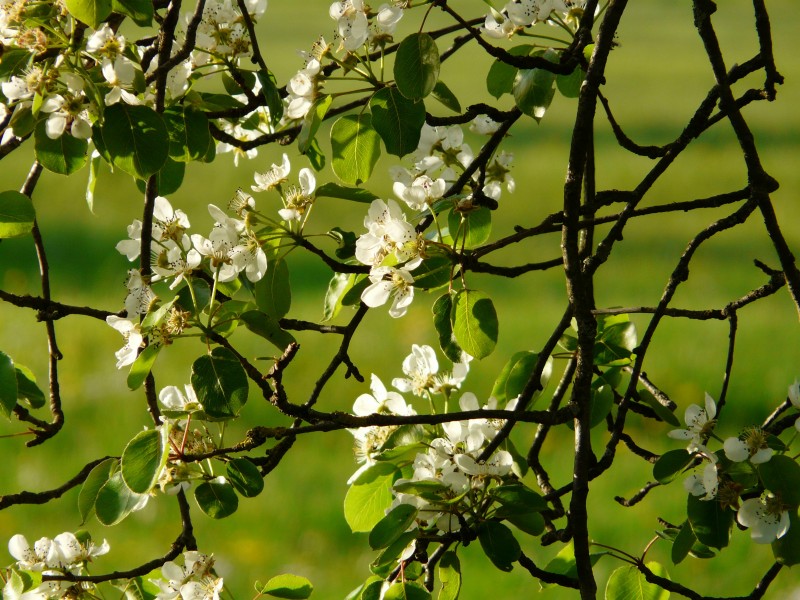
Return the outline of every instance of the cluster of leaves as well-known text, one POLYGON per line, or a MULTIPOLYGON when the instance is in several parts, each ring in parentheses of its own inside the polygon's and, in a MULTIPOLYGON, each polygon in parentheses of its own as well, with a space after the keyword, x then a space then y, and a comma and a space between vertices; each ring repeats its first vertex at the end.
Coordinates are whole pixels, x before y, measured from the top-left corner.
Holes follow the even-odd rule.
MULTIPOLYGON (((21 190, 0 192, 0 238, 29 236, 41 259, 45 255, 32 198, 42 168, 68 177, 89 165, 89 206, 97 180, 108 167, 132 176, 144 197, 144 210, 116 249, 138 265, 129 271, 124 312, 66 306, 50 298, 2 292, 3 301, 38 311, 56 348, 53 320, 72 314, 102 319, 125 337, 116 367, 130 367, 126 383, 146 404, 153 426, 132 435, 116 456, 91 462, 61 490, 0 498, 0 505, 45 501, 79 485, 79 517, 113 526, 157 497, 174 496, 180 508, 182 531, 165 556, 125 572, 90 577, 83 569, 91 554, 86 543, 77 569, 48 553, 55 541, 30 548, 16 537, 3 596, 28 598, 91 596, 106 581, 140 598, 218 598, 223 586, 210 556, 196 551, 189 492, 202 514, 221 520, 264 489, 264 480, 302 435, 349 428, 361 463, 344 500, 345 517, 354 532, 364 532, 377 556, 351 600, 457 598, 461 591, 460 549, 477 540, 488 560, 503 572, 519 564, 544 584, 579 589, 586 599, 597 594, 593 566, 604 555, 626 561, 608 580, 605 598, 659 598, 688 589, 671 581, 662 565, 621 549, 591 550, 587 514, 589 482, 609 469, 620 441, 651 462, 659 485, 706 459, 713 468, 690 478, 686 520, 660 533, 673 543, 672 560, 711 556, 729 543, 734 517, 755 536, 760 522, 744 517, 746 505, 778 522, 771 540, 777 567, 800 563, 800 468, 780 435, 792 425, 779 417, 789 401, 764 423, 765 443, 745 456, 737 442, 714 454, 705 447, 716 411, 686 413, 690 448, 657 456, 638 445, 624 429, 631 416, 677 425, 674 403, 641 370, 654 330, 666 315, 735 320, 735 310, 779 290, 787 281, 791 293, 800 288, 800 275, 778 229, 765 219, 784 271, 769 270, 770 282, 717 312, 681 311, 668 307, 696 247, 712 235, 745 220, 758 207, 768 214, 768 182, 739 112, 741 105, 772 95, 779 78, 765 37, 758 60, 723 74, 680 138, 664 148, 639 147, 621 132, 599 90, 625 2, 518 0, 468 21, 445 1, 396 1, 373 10, 361 0, 333 2, 338 48, 319 39, 304 56, 305 65, 280 88, 253 38, 265 0, 207 0, 181 16, 181 4, 127 0, 71 0, 61 3, 7 0, 2 9, 2 157, 32 141, 35 164, 21 190), (631 192, 596 191, 590 132, 597 98, 601 98, 622 147, 664 161, 654 180, 692 140, 726 116, 734 125, 747 158, 749 187, 743 193, 721 194, 717 206, 744 200, 740 208, 694 238, 670 280, 641 340, 626 310, 596 309, 592 282, 652 181, 631 192), (579 99, 563 211, 493 241, 492 214, 515 185, 503 141, 518 119, 543 120, 556 95, 579 99), (509 357, 485 402, 465 391, 451 407, 472 360, 487 357, 496 350, 500 326, 493 300, 471 285, 472 272, 511 277, 562 266, 567 278, 567 309, 543 348, 522 350, 509 357), (348 352, 366 311, 391 302, 390 317, 402 318, 417 291, 431 293, 432 330, 453 371, 442 372, 433 348, 415 345, 393 387, 428 400, 421 414, 373 374, 371 392, 356 399, 352 414, 319 409, 325 387, 338 368, 364 381, 348 352), (240 188, 225 211, 212 204, 208 210, 215 223, 208 237, 190 233, 189 217, 166 199, 182 186, 187 162, 209 163, 225 152, 252 159, 260 146, 294 143, 313 169, 301 168, 293 186, 289 158, 253 176, 252 192, 278 194, 282 208, 273 214, 240 188), (332 269, 320 324, 292 319, 288 252, 306 249, 332 269), (293 330, 339 335, 341 343, 306 400, 295 402, 282 379, 299 350, 293 330), (441 78, 449 61, 472 39, 490 56, 484 85, 498 106, 462 104, 441 78), (329 251, 315 244, 310 211, 320 198, 338 198, 367 211, 361 234, 337 227, 322 234, 337 245, 329 251), (499 267, 484 261, 492 253, 535 236, 561 230, 560 259, 499 267), (574 430, 575 458, 570 484, 555 490, 539 450, 551 430, 564 427, 574 430), (187 385, 156 388, 157 358, 179 340, 201 342, 187 385), (254 424, 243 441, 225 443, 225 424, 239 417, 253 388, 287 420, 281 428, 254 424), (281 354, 262 370, 236 349, 234 333, 242 328, 274 345, 281 354), (390 169, 399 203, 366 189, 383 152, 403 161, 390 169), (565 546, 543 570, 523 552, 520 535, 565 546), (765 89, 734 99, 729 84, 759 68, 766 72, 765 89), (537 428, 527 453, 518 452, 510 434, 528 422, 537 428), (436 8, 454 20, 453 27, 425 31, 426 15, 436 8), (421 18, 401 40, 396 32, 401 18, 415 10, 421 18), (534 409, 552 374, 560 374, 547 408, 534 409), (594 455, 592 429, 608 431, 604 456, 594 455), (520 35, 531 42, 504 49, 489 40, 520 35), (611 232, 594 248, 595 225, 613 221, 611 232), (326 156, 318 139, 329 124, 331 156, 326 156), (347 325, 331 325, 348 307, 355 308, 347 325), (461 127, 466 124, 481 146, 474 152, 461 127), (779 454, 767 462, 754 457, 767 446, 779 454), (316 184, 328 164, 336 181, 316 184), (121 33, 124 23, 139 36, 131 43, 121 33), (597 211, 617 203, 624 207, 603 217, 597 211), (451 49, 439 51, 444 36, 454 36, 451 49)), ((55 436, 64 423, 56 359, 50 361, 49 420, 36 416, 47 404, 31 370, 0 352, 0 407, 6 417, 29 424, 33 446, 55 436)), ((255 587, 259 595, 306 599, 313 589, 303 577, 281 575, 255 587)), ((711 2, 695 0, 696 26, 707 48, 714 48, 711 2)), ((664 212, 708 206, 707 198, 663 207, 664 212)))

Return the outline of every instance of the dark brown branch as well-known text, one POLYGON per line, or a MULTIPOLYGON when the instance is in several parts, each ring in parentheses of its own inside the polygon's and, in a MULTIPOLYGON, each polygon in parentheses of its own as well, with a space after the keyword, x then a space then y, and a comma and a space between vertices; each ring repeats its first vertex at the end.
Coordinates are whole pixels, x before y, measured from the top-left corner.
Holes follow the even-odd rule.
POLYGON ((624 507, 630 507, 636 505, 644 499, 652 489, 661 485, 659 482, 648 482, 647 484, 630 498, 626 499, 620 496, 616 496, 614 500, 624 507))

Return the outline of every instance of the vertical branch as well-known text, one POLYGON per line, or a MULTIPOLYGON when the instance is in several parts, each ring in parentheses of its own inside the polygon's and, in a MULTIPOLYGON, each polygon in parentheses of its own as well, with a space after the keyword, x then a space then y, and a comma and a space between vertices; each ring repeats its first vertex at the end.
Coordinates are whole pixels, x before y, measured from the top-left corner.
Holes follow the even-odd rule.
MULTIPOLYGON (((47 319, 45 323, 48 341, 49 361, 49 406, 52 417, 52 421, 44 430, 37 432, 36 437, 26 444, 32 446, 40 444, 56 434, 64 424, 64 416, 61 404, 60 387, 58 376, 58 362, 63 356, 58 347, 53 319, 47 319)), ((34 219, 32 233, 40 271, 43 299, 48 303, 51 299, 51 293, 49 273, 49 265, 37 219, 34 219)), ((38 160, 34 162, 20 192, 30 198, 37 184, 43 169, 38 160)))
POLYGON ((568 297, 577 323, 578 346, 571 401, 579 407, 575 421, 575 451, 572 494, 570 502, 570 526, 573 537, 581 599, 595 599, 597 588, 590 559, 587 503, 589 490, 589 470, 596 460, 592 451, 589 425, 591 414, 591 384, 593 373, 593 351, 597 325, 592 311, 594 307, 592 272, 583 269, 581 258, 581 198, 588 165, 598 89, 603 80, 606 63, 620 19, 627 4, 627 0, 612 0, 600 25, 595 49, 581 90, 570 149, 568 170, 564 187, 564 223, 562 229, 562 253, 564 261, 568 297))

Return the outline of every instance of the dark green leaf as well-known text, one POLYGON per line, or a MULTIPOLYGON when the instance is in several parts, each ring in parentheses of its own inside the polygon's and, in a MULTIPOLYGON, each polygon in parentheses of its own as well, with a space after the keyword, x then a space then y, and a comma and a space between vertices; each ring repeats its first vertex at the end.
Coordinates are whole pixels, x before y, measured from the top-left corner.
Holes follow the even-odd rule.
POLYGON ((467 289, 458 291, 453 300, 452 315, 453 333, 460 347, 470 355, 478 359, 486 357, 494 350, 498 337, 498 323, 497 314, 490 298, 480 291, 467 289))
POLYGON ((256 496, 261 493, 264 487, 264 483, 263 478, 257 466, 252 462, 246 458, 237 458, 231 460, 227 466, 227 479, 237 492, 241 495, 248 498, 256 496))
POLYGON ((387 462, 378 462, 362 472, 349 489, 344 500, 344 507, 345 519, 353 532, 369 532, 384 517, 386 509, 391 505, 393 497, 391 491, 392 482, 400 475, 399 470, 393 465, 387 462))
POLYGON ((414 530, 402 534, 380 553, 378 557, 370 564, 370 570, 375 574, 384 578, 397 566, 397 559, 406 548, 417 535, 419 530, 414 530))
POLYGON ((3 52, 0 62, 0 79, 7 80, 15 75, 20 76, 28 69, 35 54, 27 49, 10 47, 6 47, 3 52))
POLYGON ((18 399, 26 400, 32 409, 41 408, 45 403, 45 398, 44 394, 38 386, 34 374, 26 367, 22 365, 16 364, 15 369, 16 374, 18 399))
POLYGON ((452 310, 452 295, 448 292, 438 298, 433 305, 432 309, 433 315, 433 323, 438 335, 440 347, 447 358, 456 363, 460 362, 462 358, 462 349, 454 336, 451 318, 452 310))
POLYGON ((18 395, 18 387, 15 367, 11 357, 0 351, 0 409, 6 417, 10 419, 13 410, 17 403, 18 395))
MULTIPOLYGON (((523 112, 534 118, 537 122, 541 120, 550 104, 555 92, 555 74, 544 69, 522 69, 517 72, 513 85, 513 93, 517 107, 523 112)), ((557 62, 559 55, 555 50, 549 49, 540 55, 551 62, 557 62)))
POLYGON ((0 193, 0 239, 21 236, 30 233, 36 216, 33 204, 29 197, 17 191, 10 190, 0 193))
POLYGON ((154 12, 153 4, 151 0, 112 0, 112 7, 113 11, 130 17, 135 23, 141 27, 150 27, 154 12))
MULTIPOLYGON (((514 354, 505 365, 496 379, 490 395, 496 398, 499 406, 503 406, 508 402, 520 395, 531 376, 539 357, 538 353, 527 351, 522 351, 514 354)), ((552 370, 552 359, 548 359, 540 380, 541 389, 535 392, 528 408, 532 407, 536 399, 548 383, 552 370)))
POLYGON ((508 484, 496 487, 491 492, 498 502, 505 506, 523 511, 530 511, 539 512, 548 509, 548 505, 541 495, 523 484, 519 483, 517 484, 508 484))
MULTIPOLYGON (((569 577, 577 580, 577 570, 573 544, 571 542, 566 545, 558 553, 545 567, 545 571, 569 577)), ((590 562, 593 567, 606 552, 599 552, 597 553, 590 553, 590 562)), ((554 584, 539 582, 542 589, 549 587, 554 584)))
POLYGON ((163 443, 162 433, 158 430, 153 429, 140 432, 127 444, 123 452, 120 463, 120 472, 125 483, 131 491, 140 494, 148 494, 156 482, 161 469, 166 463, 168 455, 169 447, 163 443))
POLYGON ((217 347, 208 355, 202 356, 193 363, 191 381, 192 385, 196 392, 198 400, 208 416, 214 419, 227 419, 236 417, 247 401, 248 385, 247 377, 242 366, 231 351, 221 347, 217 347))
POLYGON ((511 530, 501 523, 494 521, 486 521, 478 527, 478 538, 484 552, 494 565, 501 570, 507 572, 512 570, 514 562, 518 560, 521 553, 521 549, 511 530))
POLYGON ((792 508, 795 513, 800 503, 800 465, 791 457, 779 454, 772 457, 768 462, 758 465, 758 471, 767 489, 780 497, 781 501, 792 508))
POLYGON ((580 89, 586 74, 580 67, 576 67, 572 73, 566 75, 560 74, 556 76, 556 85, 560 93, 567 98, 574 98, 578 97, 580 93, 580 89))
POLYGON ((671 557, 673 564, 679 564, 688 555, 696 541, 696 538, 688 521, 685 520, 673 542, 671 557))
POLYGON ((666 484, 674 480, 680 473, 684 471, 693 460, 693 456, 684 449, 676 449, 667 452, 660 456, 653 466, 653 476, 660 484, 666 484))
POLYGON ((238 497, 234 489, 227 481, 223 482, 214 480, 202 483, 196 487, 194 493, 196 502, 202 511, 210 517, 216 519, 221 519, 231 515, 238 509, 238 497))
POLYGON ((309 580, 304 577, 290 574, 282 574, 272 578, 262 587, 258 590, 261 594, 265 594, 273 597, 294 600, 302 600, 310 597, 313 590, 313 586, 309 580))
POLYGON ((425 121, 426 112, 424 102, 410 100, 405 97, 395 87, 386 87, 374 94, 370 100, 369 105, 372 116, 372 125, 383 140, 388 153, 401 157, 414 151, 418 146, 422 127, 425 121))
POLYGON ((457 98, 444 82, 440 80, 436 82, 436 83, 432 92, 433 97, 435 98, 446 107, 457 113, 461 112, 461 106, 457 98))
POLYGON ((331 128, 332 166, 335 173, 345 184, 358 185, 368 180, 380 155, 380 137, 373 127, 370 114, 365 112, 354 115, 346 115, 338 119, 331 128))
MULTIPOLYGON (((181 186, 184 179, 186 166, 185 163, 175 161, 168 157, 164 164, 156 175, 157 179, 157 187, 159 195, 169 195, 175 193, 181 186)), ((141 193, 145 192, 146 185, 144 180, 136 179, 137 188, 141 193)))
MULTIPOLYGON (((517 68, 507 63, 497 59, 492 64, 487 74, 486 83, 487 89, 490 94, 498 100, 504 93, 512 93, 514 82, 517 72, 517 68)), ((523 44, 509 49, 509 53, 515 56, 527 56, 535 47, 528 44, 523 44)))
POLYGON ((723 508, 719 502, 703 500, 690 494, 687 503, 687 515, 694 534, 698 541, 710 547, 720 549, 728 546, 735 513, 729 508, 723 508))
POLYGON ((775 559, 778 563, 787 566, 792 566, 800 564, 800 519, 796 509, 789 511, 790 521, 789 531, 781 537, 772 542, 772 548, 775 559))
POLYGON ((422 99, 432 92, 438 79, 440 60, 437 46, 434 39, 428 33, 416 33, 408 36, 400 43, 396 55, 394 67, 394 75, 397 87, 404 96, 412 100, 422 99))
POLYGON ((121 102, 105 108, 102 130, 103 141, 114 165, 131 175, 140 179, 146 179, 161 169, 167 158, 169 147, 169 137, 163 120, 153 109, 144 105, 132 106, 121 102))
POLYGON ((317 198, 322 197, 328 197, 349 200, 368 204, 379 197, 366 189, 347 187, 331 182, 317 188, 315 194, 317 198))
POLYGON ((240 318, 249 330, 267 340, 282 351, 288 346, 296 341, 293 335, 287 331, 283 330, 276 319, 261 311, 252 310, 241 314, 240 318))
POLYGON ((119 463, 117 459, 108 458, 96 466, 92 469, 81 487, 78 498, 78 506, 81 517, 82 526, 91 515, 95 508, 95 504, 100 490, 114 472, 118 469, 119 463))
POLYGON ((81 169, 87 162, 88 141, 76 138, 65 131, 57 140, 48 137, 46 131, 46 119, 41 119, 36 125, 34 133, 34 147, 36 158, 46 169, 58 174, 69 175, 81 169))
POLYGON ((346 260, 354 257, 356 248, 355 243, 357 238, 354 232, 350 231, 346 231, 338 227, 335 227, 326 233, 327 235, 337 241, 338 247, 335 251, 336 257, 340 260, 346 260))
POLYGON ((255 284, 255 300, 258 308, 268 315, 275 319, 281 319, 289 312, 291 305, 291 291, 288 266, 285 260, 276 258, 269 262, 269 267, 264 277, 255 284))
POLYGON ((370 533, 369 538, 370 547, 377 550, 378 549, 386 548, 402 535, 414 522, 417 516, 418 510, 415 506, 408 504, 399 504, 381 519, 374 527, 370 533))
POLYGON ((169 138, 169 155, 174 161, 187 162, 194 160, 201 160, 207 152, 208 146, 211 140, 208 121, 205 113, 191 106, 173 106, 162 114, 169 138))

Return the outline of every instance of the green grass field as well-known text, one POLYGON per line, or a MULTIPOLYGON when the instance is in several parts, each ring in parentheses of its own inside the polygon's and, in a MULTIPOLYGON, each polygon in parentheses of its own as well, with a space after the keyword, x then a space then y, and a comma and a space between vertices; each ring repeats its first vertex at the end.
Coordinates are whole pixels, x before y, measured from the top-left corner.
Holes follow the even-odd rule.
MULTIPOLYGON (((365 536, 350 533, 341 511, 348 477, 355 469, 348 432, 302 438, 267 481, 263 495, 241 503, 237 514, 219 523, 198 514, 195 525, 200 548, 214 552, 219 570, 236 599, 252 597, 251 583, 286 571, 309 577, 316 586, 314 599, 340 598, 366 578, 372 556, 365 536)), ((24 449, 25 436, 0 439, 5 474, 0 480, 0 495, 24 490, 39 491, 60 485, 90 459, 121 452, 124 443, 149 422, 141 396, 127 391, 124 373, 112 369, 120 336, 102 322, 75 316, 56 323, 62 352, 61 381, 67 424, 56 440, 31 450, 24 449)), ((626 132, 639 143, 662 144, 675 138, 714 82, 686 3, 639 0, 630 4, 611 57, 604 92, 626 132)), ((127 261, 112 249, 131 220, 139 216, 141 199, 127 175, 103 173, 91 214, 83 201, 86 172, 68 179, 45 173, 33 197, 52 267, 54 299, 118 311, 122 306, 127 261)), ((786 290, 741 311, 737 352, 727 411, 748 422, 762 420, 785 395, 787 386, 800 374, 800 325, 786 290)), ((800 53, 793 0, 770 1, 778 68, 787 77, 775 103, 759 103, 746 109, 766 168, 782 185, 772 197, 786 236, 794 249, 800 249, 800 171, 797 167, 800 130, 800 53)), ((598 276, 597 306, 655 305, 684 247, 699 231, 726 213, 722 210, 647 217, 634 223, 598 276)), ((515 153, 516 194, 505 194, 493 225, 497 238, 511 232, 514 225, 532 225, 560 207, 575 101, 558 97, 540 125, 531 120, 515 128, 508 149, 515 153)), ((540 348, 566 305, 563 274, 556 270, 508 282, 470 275, 471 286, 490 292, 500 314, 500 339, 495 354, 473 366, 466 387, 485 399, 496 374, 513 351, 540 348)), ((590 527, 594 540, 639 555, 658 527, 657 517, 680 520, 686 496, 679 483, 654 491, 644 503, 626 510, 613 501, 615 495, 630 496, 651 479, 651 467, 622 448, 612 475, 592 483, 590 527)), ((683 408, 721 390, 728 334, 727 323, 674 320, 661 325, 644 370, 683 408)), ((673 305, 688 308, 717 308, 763 283, 763 274, 751 265, 754 258, 779 268, 758 214, 749 223, 704 245, 673 305)), ((730 127, 724 122, 691 146, 645 200, 646 205, 703 197, 745 187, 745 169, 730 127)), ((437 344, 429 324, 432 295, 421 294, 405 319, 391 321, 383 310, 370 311, 351 351, 362 373, 380 372, 385 382, 400 373, 400 364, 413 343, 437 344)), ((752 546, 746 533, 734 533, 732 546, 714 561, 669 564, 669 545, 657 542, 647 557, 664 563, 673 577, 707 595, 746 595, 772 561, 769 548, 752 546)), ((212 165, 189 164, 185 185, 170 200, 188 213, 199 232, 213 225, 205 209, 207 203, 225 204, 237 188, 250 186, 254 170, 262 171, 289 151, 293 172, 306 165, 295 148, 267 147, 235 169, 228 155, 220 155, 212 165)), ((330 38, 333 28, 325 0, 298 2, 272 0, 261 25, 263 53, 282 83, 302 64, 294 50, 308 47, 320 32, 330 38)), ((160 496, 146 509, 109 530, 92 520, 86 525, 95 538, 107 537, 112 552, 97 561, 96 572, 129 567, 165 552, 177 533, 175 503, 160 496)), ((475 544, 463 550, 465 585, 462 600, 529 598, 539 594, 539 584, 517 566, 509 575, 493 568, 475 544)), ((75 489, 46 507, 22 506, 0 512, 0 546, 16 532, 34 539, 80 528, 75 489)), ((0 348, 46 381, 46 337, 32 312, 0 304, 0 348)), ((598 189, 630 189, 651 168, 650 160, 628 156, 617 148, 607 124, 597 120, 598 189)), ((290 256, 293 288, 292 317, 319 320, 329 270, 297 251, 290 256)), ((749 59, 755 48, 751 5, 743 0, 725 0, 715 18, 729 65, 749 59)), ((39 294, 35 254, 28 238, 0 242, 0 290, 39 294)), ((331 355, 335 341, 298 333, 301 351, 286 381, 292 400, 304 398, 323 367, 317 357, 331 355)), ((487 100, 482 77, 490 62, 474 51, 471 61, 444 64, 441 76, 465 105, 487 100)), ((180 342, 156 364, 158 386, 185 384, 200 347, 180 342)), ((321 232, 342 221, 359 233, 364 206, 318 201, 310 229, 321 232)), ((571 478, 572 440, 567 429, 549 439, 543 452, 559 486, 571 478)), ((347 410, 368 385, 337 376, 320 406, 325 410, 347 410)), ((225 439, 234 441, 254 423, 285 423, 255 396, 225 439)), ((2 160, 0 189, 19 189, 32 158, 26 148, 2 160)), ((671 426, 648 423, 634 432, 656 453, 680 446, 665 437, 671 426)), ((559 256, 560 236, 555 234, 524 248, 531 261, 559 256)), ((766 599, 798 597, 797 570, 782 572, 766 599)), ((525 538, 522 549, 542 567, 560 548, 525 538)), ((370 189, 384 198, 392 196, 389 179, 381 175, 394 163, 382 157, 370 189)), ((238 332, 233 339, 250 356, 270 355, 274 351, 238 332)), ((599 587, 619 562, 605 557, 597 568, 599 587)), ((478 1, 457 3, 470 16, 479 15, 486 5, 478 1)), ((0 436, 22 431, 18 422, 1 422, 0 436)), ((570 598, 568 591, 549 589, 542 598, 570 598)), ((501 259, 518 263, 520 249, 512 249, 501 259)), ((641 332, 649 321, 646 316, 634 317, 641 332)), ((533 431, 523 431, 517 440, 523 447, 533 431)), ((596 432, 598 446, 606 442, 604 432, 596 432)), ((261 207, 277 199, 259 196, 261 207)), ((0 552, 0 565, 12 562, 0 552)), ((433 14, 431 23, 447 22, 433 14)))

